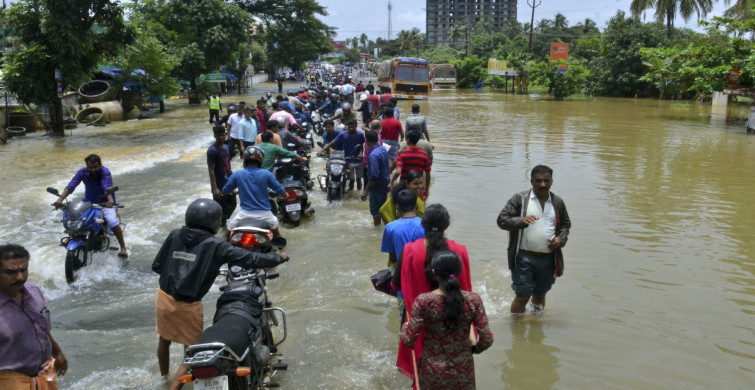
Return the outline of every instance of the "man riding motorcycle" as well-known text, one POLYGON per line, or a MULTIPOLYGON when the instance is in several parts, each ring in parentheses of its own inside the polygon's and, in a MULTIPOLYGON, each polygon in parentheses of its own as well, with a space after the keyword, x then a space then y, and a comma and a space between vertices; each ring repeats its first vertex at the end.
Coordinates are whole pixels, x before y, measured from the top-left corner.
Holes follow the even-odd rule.
POLYGON ((335 121, 336 119, 340 119, 341 123, 345 124, 353 120, 357 119, 356 112, 352 111, 352 107, 350 103, 343 103, 341 107, 330 119, 335 121))

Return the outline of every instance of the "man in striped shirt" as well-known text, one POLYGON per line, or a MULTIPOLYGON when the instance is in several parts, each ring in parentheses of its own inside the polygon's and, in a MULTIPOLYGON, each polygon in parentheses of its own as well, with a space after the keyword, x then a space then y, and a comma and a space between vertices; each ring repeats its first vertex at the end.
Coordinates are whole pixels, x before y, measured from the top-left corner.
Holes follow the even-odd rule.
POLYGON ((403 180, 407 171, 414 170, 424 172, 426 176, 426 197, 429 193, 431 176, 430 172, 431 170, 432 161, 427 153, 416 145, 422 136, 418 131, 410 131, 406 136, 407 144, 407 148, 397 154, 396 168, 391 179, 391 186, 399 176, 403 180))

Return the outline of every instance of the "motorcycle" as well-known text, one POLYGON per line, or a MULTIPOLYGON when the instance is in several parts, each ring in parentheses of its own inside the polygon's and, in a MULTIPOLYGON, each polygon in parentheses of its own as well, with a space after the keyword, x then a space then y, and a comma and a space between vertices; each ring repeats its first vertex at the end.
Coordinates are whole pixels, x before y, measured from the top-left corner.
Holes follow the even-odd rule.
POLYGON ((249 251, 264 253, 275 253, 276 249, 282 248, 286 246, 286 239, 282 237, 274 237, 273 233, 269 226, 269 222, 253 218, 245 218, 239 220, 236 226, 229 234, 231 244, 245 249, 249 251))
POLYGON ((320 135, 320 136, 323 134, 324 130, 323 121, 324 123, 322 116, 319 112, 315 111, 312 111, 312 116, 311 114, 312 119, 313 127, 315 134, 320 135))
MULTIPOLYGON (((76 280, 80 269, 91 264, 93 253, 98 252, 104 252, 110 249, 110 238, 111 232, 106 228, 102 208, 107 207, 105 203, 98 204, 90 202, 71 202, 66 199, 63 209, 62 221, 67 236, 60 239, 60 245, 66 247, 67 252, 65 262, 65 271, 66 281, 69 285, 76 280)), ((48 187, 47 192, 60 198, 58 190, 52 187, 48 187)), ((118 190, 118 187, 114 186, 105 189, 105 196, 118 190)), ((112 207, 120 208, 124 207, 116 204, 112 207)))
POLYGON ((307 188, 311 188, 313 184, 309 177, 309 169, 305 163, 297 163, 293 158, 287 157, 277 159, 273 169, 273 173, 286 192, 287 196, 283 198, 278 197, 276 193, 271 193, 271 198, 272 212, 281 216, 283 221, 291 224, 295 227, 300 225, 302 215, 307 216, 312 216, 315 211, 312 207, 308 199, 307 188))
POLYGON ((279 370, 287 370, 288 366, 278 348, 287 338, 286 311, 279 307, 272 307, 267 290, 267 281, 277 278, 280 274, 261 269, 247 269, 235 265, 220 272, 225 278, 227 283, 219 288, 223 292, 218 299, 212 325, 203 332, 196 344, 188 347, 185 352, 183 364, 189 367, 188 373, 180 377, 180 383, 193 382, 194 390, 256 390, 280 386, 272 380, 279 370), (282 335, 273 335, 273 328, 282 325, 282 335))
POLYGON ((326 175, 318 175, 318 182, 322 191, 327 191, 327 200, 330 202, 338 200, 341 200, 346 186, 346 177, 349 172, 347 168, 347 163, 342 150, 337 150, 330 154, 326 166, 326 175))

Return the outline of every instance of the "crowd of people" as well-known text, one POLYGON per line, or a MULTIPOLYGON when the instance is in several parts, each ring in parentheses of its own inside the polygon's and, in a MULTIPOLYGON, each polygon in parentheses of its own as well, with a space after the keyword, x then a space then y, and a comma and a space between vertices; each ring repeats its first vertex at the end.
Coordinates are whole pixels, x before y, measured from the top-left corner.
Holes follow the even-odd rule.
MULTIPOLYGON (((418 389, 475 389, 473 354, 481 353, 494 343, 482 299, 472 291, 472 266, 465 246, 445 237, 452 218, 444 205, 429 203, 433 157, 430 131, 417 103, 403 125, 395 98, 374 94, 363 84, 360 90, 340 87, 334 94, 316 92, 315 100, 306 91, 273 98, 270 92, 257 101, 255 107, 242 102, 227 107, 228 115, 220 117, 221 106, 216 94, 208 100, 214 140, 206 154, 212 199, 198 199, 187 208, 184 227, 171 232, 156 255, 151 269, 160 275, 155 301, 156 331, 159 336, 157 353, 161 375, 169 376, 169 347, 173 341, 187 346, 196 343, 203 330, 202 301, 223 264, 249 264, 260 267, 272 267, 289 260, 286 254, 269 255, 250 252, 228 243, 228 234, 240 218, 253 218, 267 222, 276 236, 280 236, 277 217, 271 212, 270 189, 283 197, 287 195, 270 170, 277 157, 294 157, 305 163, 306 158, 282 146, 299 140, 289 129, 303 130, 299 116, 333 109, 333 116, 325 122, 320 154, 341 150, 355 161, 353 182, 362 201, 369 201, 369 210, 375 226, 384 225, 381 247, 392 273, 390 288, 399 298, 401 316, 397 362, 398 370, 412 379, 418 389), (238 151, 244 169, 234 172, 230 163, 238 151), (352 101, 359 101, 359 109, 352 111, 352 101), (338 131, 337 121, 346 128, 338 131)), ((531 188, 513 195, 498 216, 498 227, 509 232, 508 262, 515 296, 510 308, 513 314, 521 317, 529 306, 534 314, 544 310, 546 294, 563 271, 563 247, 567 241, 571 224, 563 199, 551 192, 553 170, 540 164, 531 170, 531 188)), ((0 245, 0 389, 55 389, 55 375, 66 374, 67 360, 51 334, 50 314, 40 288, 27 282, 30 254, 21 245, 0 245)), ((115 195, 104 192, 114 181, 98 155, 90 155, 55 205, 59 205, 83 181, 86 199, 105 199, 109 207, 115 204, 115 195)), ((105 212, 105 219, 119 241, 121 256, 127 256, 125 242, 116 217, 105 212)), ((182 364, 172 382, 172 389, 181 388, 177 378, 188 370, 182 364)))

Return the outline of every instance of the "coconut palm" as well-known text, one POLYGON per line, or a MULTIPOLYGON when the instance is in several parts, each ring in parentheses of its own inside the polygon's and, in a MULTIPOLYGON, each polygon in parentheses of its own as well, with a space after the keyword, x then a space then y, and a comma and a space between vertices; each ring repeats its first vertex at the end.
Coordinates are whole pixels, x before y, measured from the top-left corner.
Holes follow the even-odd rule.
POLYGON ((495 28, 495 24, 493 18, 489 15, 485 15, 477 22, 474 28, 476 33, 482 35, 492 35, 495 28))
POLYGON ((567 28, 568 26, 568 21, 566 17, 562 14, 561 13, 557 13, 554 18, 553 21, 553 27, 558 30, 562 30, 567 28))
POLYGON ((667 36, 673 35, 674 26, 674 22, 677 12, 681 15, 685 22, 689 20, 695 12, 698 18, 707 16, 707 13, 711 11, 713 7, 713 0, 631 0, 630 9, 634 16, 648 9, 655 9, 655 17, 659 23, 665 23, 667 28, 667 36))
POLYGON ((541 33, 550 30, 553 26, 553 21, 544 18, 537 22, 536 23, 534 29, 541 33))
MULTIPOLYGON (((748 18, 752 16, 752 12, 751 7, 753 4, 753 0, 735 0, 733 6, 729 8, 724 12, 724 16, 742 20, 748 18)), ((730 0, 726 0, 724 2, 727 6, 733 2, 730 0)))
POLYGON ((398 39, 401 51, 404 52, 409 52, 414 51, 416 54, 421 49, 424 41, 424 37, 423 36, 418 28, 414 28, 411 30, 403 30, 399 32, 398 39))
POLYGON ((364 33, 363 32, 359 38, 359 41, 362 47, 367 47, 368 40, 368 36, 364 33))

